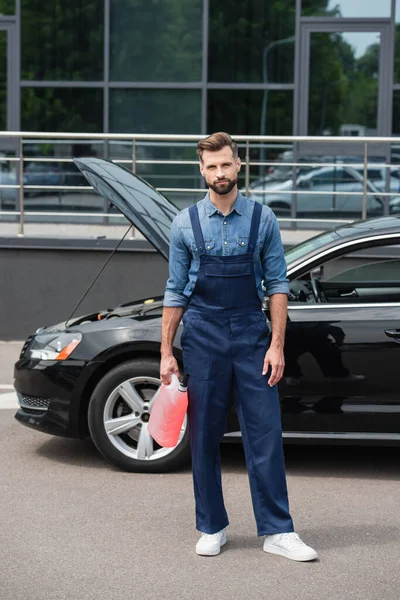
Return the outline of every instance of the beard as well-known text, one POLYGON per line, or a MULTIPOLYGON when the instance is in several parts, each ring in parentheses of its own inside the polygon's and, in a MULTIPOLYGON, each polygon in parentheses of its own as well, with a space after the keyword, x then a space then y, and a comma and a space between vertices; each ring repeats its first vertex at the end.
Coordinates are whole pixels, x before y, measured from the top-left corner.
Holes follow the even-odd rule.
POLYGON ((221 195, 225 195, 231 192, 233 188, 234 188, 236 184, 237 186, 238 178, 233 179, 235 180, 231 180, 227 179, 220 183, 216 182, 211 183, 207 182, 208 185, 216 194, 221 195))

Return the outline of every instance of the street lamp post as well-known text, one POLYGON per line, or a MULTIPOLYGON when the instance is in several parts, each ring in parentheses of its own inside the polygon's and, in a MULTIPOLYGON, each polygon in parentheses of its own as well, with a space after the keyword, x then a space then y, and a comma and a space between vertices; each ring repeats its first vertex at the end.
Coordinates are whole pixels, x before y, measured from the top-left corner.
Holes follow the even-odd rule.
MULTIPOLYGON (((263 52, 262 70, 263 74, 263 83, 267 85, 268 83, 267 58, 269 51, 277 46, 295 41, 295 36, 291 36, 286 38, 279 40, 274 41, 265 46, 263 52)), ((263 99, 261 115, 260 130, 260 135, 266 135, 266 120, 267 110, 268 94, 268 90, 269 89, 265 88, 263 94, 263 99)), ((260 152, 260 162, 264 162, 265 153, 264 149, 264 145, 262 141, 260 152)), ((262 177, 264 168, 260 163, 259 175, 262 177)))

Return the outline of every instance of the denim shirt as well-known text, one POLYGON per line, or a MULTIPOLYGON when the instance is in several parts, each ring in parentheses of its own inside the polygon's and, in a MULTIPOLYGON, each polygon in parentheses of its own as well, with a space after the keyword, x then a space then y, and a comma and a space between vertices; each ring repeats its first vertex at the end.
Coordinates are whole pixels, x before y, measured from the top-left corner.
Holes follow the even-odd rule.
MULTIPOLYGON (((232 210, 225 217, 210 201, 209 193, 197 204, 200 222, 205 244, 205 253, 212 255, 223 256, 243 254, 247 251, 254 201, 246 198, 239 192, 232 210)), ((194 239, 188 208, 186 208, 175 217, 171 227, 169 263, 169 276, 164 297, 164 307, 187 307, 196 283, 200 263, 199 252, 194 239)), ((268 206, 263 206, 257 243, 254 253, 254 269, 258 295, 261 301, 264 295, 270 296, 277 293, 289 294, 289 287, 286 275, 286 266, 279 228, 275 215, 268 206)))

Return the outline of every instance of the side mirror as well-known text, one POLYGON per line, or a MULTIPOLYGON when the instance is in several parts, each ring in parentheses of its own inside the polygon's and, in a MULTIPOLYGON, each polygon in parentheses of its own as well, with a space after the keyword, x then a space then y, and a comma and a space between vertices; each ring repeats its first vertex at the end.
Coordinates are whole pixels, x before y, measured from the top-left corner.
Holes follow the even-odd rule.
POLYGON ((302 180, 298 181, 297 187, 301 189, 309 189, 310 187, 310 181, 308 180, 302 180))
POLYGON ((324 275, 324 265, 322 264, 315 268, 311 271, 310 275, 312 279, 322 280, 324 275))

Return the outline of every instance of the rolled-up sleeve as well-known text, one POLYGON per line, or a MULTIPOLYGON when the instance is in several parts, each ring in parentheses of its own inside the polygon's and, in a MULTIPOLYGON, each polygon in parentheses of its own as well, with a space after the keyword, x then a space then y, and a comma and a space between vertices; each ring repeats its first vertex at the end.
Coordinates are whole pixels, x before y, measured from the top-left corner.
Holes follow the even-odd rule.
POLYGON ((289 283, 287 277, 287 268, 278 222, 272 210, 269 215, 269 224, 265 241, 261 253, 261 260, 263 272, 263 278, 266 295, 269 296, 279 293, 289 294, 289 283))
POLYGON ((169 265, 169 278, 166 285, 163 304, 167 307, 187 307, 188 299, 183 293, 189 280, 190 253, 184 242, 182 234, 178 224, 179 214, 174 220, 171 227, 170 242, 169 265))

